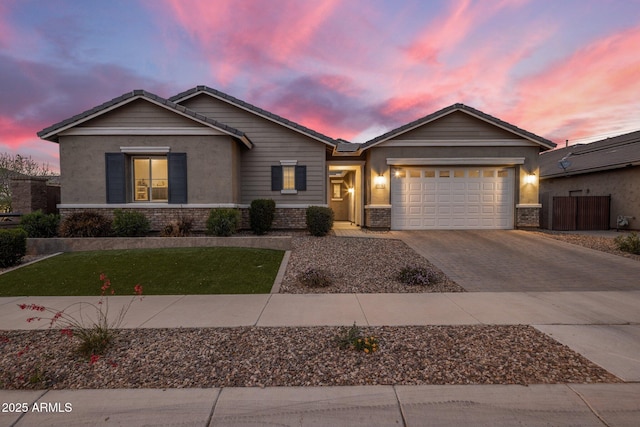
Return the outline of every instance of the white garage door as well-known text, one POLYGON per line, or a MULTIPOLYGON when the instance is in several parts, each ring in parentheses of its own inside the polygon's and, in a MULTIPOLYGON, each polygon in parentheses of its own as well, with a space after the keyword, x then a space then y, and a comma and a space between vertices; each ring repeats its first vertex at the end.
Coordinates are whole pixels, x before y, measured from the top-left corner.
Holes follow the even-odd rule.
POLYGON ((497 167, 472 167, 464 168, 442 167, 410 167, 406 168, 393 168, 391 182, 392 228, 398 230, 419 229, 513 229, 514 177, 514 169, 497 167))

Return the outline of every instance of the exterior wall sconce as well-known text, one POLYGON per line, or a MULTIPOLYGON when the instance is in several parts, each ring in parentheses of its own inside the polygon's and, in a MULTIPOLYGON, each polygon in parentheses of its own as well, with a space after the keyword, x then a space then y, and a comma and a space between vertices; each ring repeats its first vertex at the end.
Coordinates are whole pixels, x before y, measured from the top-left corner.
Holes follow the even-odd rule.
POLYGON ((353 187, 349 187, 351 188, 347 188, 349 189, 347 190, 349 194, 353 194, 354 193, 354 189, 353 187))
POLYGON ((530 173, 525 176, 525 183, 528 184, 535 184, 536 180, 536 176, 535 173, 530 173))
POLYGON ((386 180, 384 176, 383 175, 379 175, 374 178, 375 189, 382 189, 386 188, 386 180))

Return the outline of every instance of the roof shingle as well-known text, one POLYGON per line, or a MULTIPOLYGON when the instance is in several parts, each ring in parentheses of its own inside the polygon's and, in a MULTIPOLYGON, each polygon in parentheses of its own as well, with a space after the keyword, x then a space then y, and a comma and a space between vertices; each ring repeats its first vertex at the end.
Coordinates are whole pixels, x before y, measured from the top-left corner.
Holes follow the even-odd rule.
POLYGON ((640 130, 587 144, 574 145, 540 154, 540 178, 552 178, 558 176, 565 176, 626 167, 632 165, 640 165, 640 130), (564 160, 568 161, 563 168, 559 163, 564 160))

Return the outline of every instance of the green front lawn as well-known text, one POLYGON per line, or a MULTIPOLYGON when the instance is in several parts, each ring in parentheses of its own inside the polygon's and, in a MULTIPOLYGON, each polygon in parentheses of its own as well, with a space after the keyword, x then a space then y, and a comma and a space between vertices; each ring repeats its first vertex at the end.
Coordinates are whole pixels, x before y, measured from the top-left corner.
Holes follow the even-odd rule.
POLYGON ((99 295, 102 282, 98 279, 102 272, 109 277, 117 295, 132 295, 135 284, 143 285, 144 295, 225 294, 250 294, 270 292, 283 256, 283 251, 259 249, 214 247, 216 248, 184 248, 96 251, 67 253, 0 275, 0 296, 88 296, 99 295))

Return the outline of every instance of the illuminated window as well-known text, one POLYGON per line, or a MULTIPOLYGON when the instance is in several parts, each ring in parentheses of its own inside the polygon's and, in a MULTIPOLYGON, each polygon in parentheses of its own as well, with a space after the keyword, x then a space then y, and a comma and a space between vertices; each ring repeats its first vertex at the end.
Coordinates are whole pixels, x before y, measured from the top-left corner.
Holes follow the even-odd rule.
POLYGON ((296 160, 281 160, 279 166, 271 166, 271 191, 280 191, 281 194, 296 194, 300 191, 306 190, 306 165, 298 165, 296 160))
POLYGON ((156 157, 133 157, 133 199, 137 202, 154 202, 168 202, 168 167, 167 158, 162 156, 156 157))
POLYGON ((283 185, 282 190, 296 190, 295 181, 295 166, 282 166, 283 178, 283 185))

